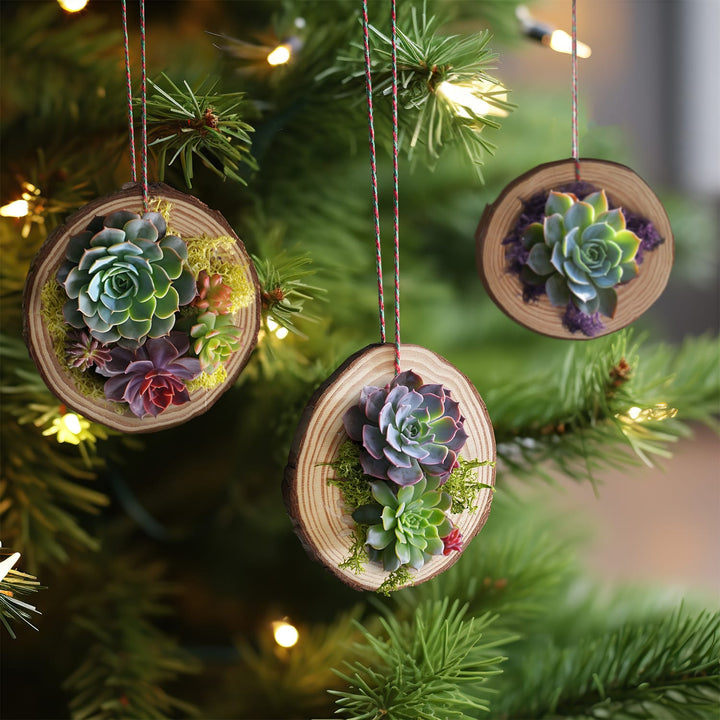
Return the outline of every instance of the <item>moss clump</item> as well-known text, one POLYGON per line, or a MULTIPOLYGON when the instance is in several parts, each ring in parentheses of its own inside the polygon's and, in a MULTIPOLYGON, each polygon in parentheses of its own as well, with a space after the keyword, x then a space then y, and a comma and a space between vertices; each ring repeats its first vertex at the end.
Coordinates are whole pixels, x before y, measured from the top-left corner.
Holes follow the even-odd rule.
POLYGON ((240 265, 228 262, 228 257, 232 255, 237 242, 229 236, 222 236, 214 238, 203 235, 199 237, 184 238, 188 249, 188 263, 196 278, 203 269, 210 275, 219 274, 223 279, 223 283, 231 287, 231 313, 235 313, 240 309, 249 305, 254 297, 254 289, 249 281, 247 265, 240 265))
POLYGON ((351 512, 364 505, 374 502, 369 482, 374 479, 363 473, 360 463, 360 449, 352 440, 347 440, 340 446, 335 460, 328 465, 334 469, 337 477, 328 479, 327 483, 338 487, 342 493, 345 504, 351 512))
POLYGON ((409 569, 408 565, 401 565, 398 569, 390 573, 388 576, 378 588, 376 593, 382 595, 389 597, 391 593, 398 590, 409 581, 411 580, 412 575, 409 569))
POLYGON ((224 382, 227 378, 227 372, 224 366, 220 365, 214 372, 210 374, 203 372, 197 377, 186 382, 186 387, 190 393, 200 389, 210 390, 224 382))
POLYGON ((458 457, 459 466, 451 474, 443 487, 444 492, 448 493, 452 500, 450 512, 454 514, 469 510, 473 513, 477 508, 475 502, 481 489, 490 487, 494 492, 494 486, 478 481, 475 471, 478 467, 495 465, 494 461, 482 461, 476 460, 468 461, 458 457))
POLYGON ((180 235, 175 231, 171 230, 170 225, 170 214, 174 204, 163 198, 154 198, 149 201, 148 206, 152 211, 160 213, 165 221, 167 226, 167 235, 180 235))
POLYGON ((364 571, 366 562, 368 562, 369 558, 366 548, 366 541, 368 525, 356 524, 352 534, 352 544, 349 551, 349 555, 343 562, 339 564, 339 569, 346 569, 350 570, 356 574, 360 574, 364 571))

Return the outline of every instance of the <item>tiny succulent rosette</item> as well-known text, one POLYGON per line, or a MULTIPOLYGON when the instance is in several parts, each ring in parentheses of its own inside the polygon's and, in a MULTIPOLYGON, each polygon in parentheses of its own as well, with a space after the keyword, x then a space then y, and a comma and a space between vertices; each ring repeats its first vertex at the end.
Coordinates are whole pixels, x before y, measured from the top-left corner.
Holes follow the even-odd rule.
POLYGON ((434 556, 442 555, 446 547, 442 538, 450 535, 455 528, 445 512, 451 508, 451 497, 446 493, 441 491, 438 477, 424 478, 414 484, 398 488, 397 495, 385 481, 375 481, 370 483, 376 504, 366 505, 355 511, 353 518, 358 522, 370 525, 367 532, 367 541, 370 559, 383 563, 383 570, 395 571, 402 565, 408 565, 418 570, 434 556))
POLYGON ((231 317, 227 315, 217 315, 209 311, 198 316, 196 324, 192 326, 190 334, 194 341, 193 350, 198 357, 203 371, 211 374, 236 351, 241 341, 241 330, 235 326, 231 317))
POLYGON ((199 359, 185 355, 189 349, 189 342, 185 333, 171 332, 167 337, 151 338, 135 350, 117 346, 111 351, 111 359, 98 372, 108 378, 103 387, 108 400, 127 403, 133 414, 141 418, 149 415, 155 417, 170 406, 183 404, 189 400, 189 394, 185 382, 198 376, 201 370, 199 359))
POLYGON ((198 309, 211 312, 218 315, 225 315, 230 313, 232 304, 232 290, 230 286, 224 283, 221 275, 216 273, 211 276, 206 270, 201 270, 198 276, 197 283, 197 295, 191 304, 198 309))
POLYGON ((196 295, 196 282, 187 264, 187 247, 181 238, 167 234, 167 224, 160 213, 150 212, 141 216, 131 211, 117 211, 103 218, 99 228, 93 227, 70 238, 66 254, 67 260, 58 270, 57 279, 69 297, 63 309, 65 320, 74 328, 86 328, 95 339, 104 344, 118 342, 129 347, 140 345, 148 338, 157 338, 168 334, 174 325, 176 312, 180 306, 190 303, 196 295))
POLYGON ((361 443, 360 456, 363 471, 371 477, 388 480, 400 486, 412 485, 427 477, 435 477, 443 483, 456 465, 458 453, 468 438, 463 426, 464 419, 460 412, 458 403, 452 399, 449 391, 439 384, 425 384, 417 374, 410 370, 397 375, 387 387, 364 386, 359 404, 350 408, 345 414, 343 420, 346 432, 352 440, 361 443))
POLYGON ((571 303, 574 308, 585 315, 597 313, 609 317, 614 317, 617 303, 616 287, 633 279, 638 273, 637 255, 641 242, 637 235, 628 229, 625 216, 620 208, 610 209, 604 190, 590 193, 581 201, 572 193, 550 191, 546 202, 543 221, 531 223, 521 236, 522 247, 527 251, 527 260, 520 273, 521 280, 528 285, 543 287, 552 306, 566 307, 571 303))

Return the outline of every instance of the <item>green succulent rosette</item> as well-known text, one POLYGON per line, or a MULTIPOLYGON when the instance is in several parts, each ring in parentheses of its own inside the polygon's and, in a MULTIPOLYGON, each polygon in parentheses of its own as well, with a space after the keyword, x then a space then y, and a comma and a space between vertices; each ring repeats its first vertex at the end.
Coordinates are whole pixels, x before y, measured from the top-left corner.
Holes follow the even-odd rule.
POLYGON ((143 344, 147 338, 157 338, 167 335, 175 324, 175 314, 179 307, 192 301, 196 293, 195 279, 187 264, 187 247, 181 238, 167 234, 167 227, 161 213, 151 212, 142 215, 127 211, 119 211, 94 221, 87 230, 70 238, 66 254, 67 261, 62 265, 56 276, 69 298, 63 309, 64 318, 73 328, 87 328, 92 336, 102 344, 117 343, 131 347, 143 344))
POLYGON ((612 318, 617 304, 616 286, 637 277, 638 267, 635 259, 641 240, 626 228, 626 221, 621 209, 609 209, 606 193, 602 190, 591 194, 580 201, 574 194, 551 191, 546 202, 544 222, 530 224, 522 236, 522 244, 529 252, 526 265, 522 268, 521 279, 532 285, 543 285, 552 306, 566 307, 571 301, 579 311, 588 315, 598 312, 612 318))
POLYGON ((193 350, 198 357, 202 368, 207 373, 212 373, 222 364, 239 348, 241 339, 241 330, 234 325, 231 315, 218 315, 209 311, 200 315, 190 331, 191 337, 195 339, 193 350))
POLYGON ((367 543, 371 560, 382 562, 385 571, 394 571, 404 564, 419 570, 431 557, 443 554, 445 546, 442 538, 450 535, 455 527, 445 513, 452 507, 450 494, 441 491, 439 478, 422 478, 416 484, 400 487, 396 494, 385 481, 370 482, 373 497, 378 504, 366 505, 359 508, 353 513, 353 519, 359 523, 370 525, 367 532, 367 543))

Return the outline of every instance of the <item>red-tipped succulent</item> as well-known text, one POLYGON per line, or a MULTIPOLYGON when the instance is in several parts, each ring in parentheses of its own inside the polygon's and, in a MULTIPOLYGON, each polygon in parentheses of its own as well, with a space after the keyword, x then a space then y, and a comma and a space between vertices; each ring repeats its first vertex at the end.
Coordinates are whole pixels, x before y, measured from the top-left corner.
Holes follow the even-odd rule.
POLYGON ((223 283, 223 279, 221 275, 215 274, 211 276, 203 269, 199 274, 197 281, 197 295, 192 304, 199 309, 212 312, 217 315, 229 314, 231 310, 231 287, 223 283))

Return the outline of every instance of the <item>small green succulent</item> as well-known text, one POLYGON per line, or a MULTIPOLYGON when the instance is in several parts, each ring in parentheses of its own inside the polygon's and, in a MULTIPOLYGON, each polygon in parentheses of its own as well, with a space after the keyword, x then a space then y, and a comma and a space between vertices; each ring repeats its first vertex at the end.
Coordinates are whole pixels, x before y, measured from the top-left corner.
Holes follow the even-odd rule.
POLYGON ((580 201, 571 193, 551 192, 546 202, 544 222, 529 225, 522 238, 523 245, 529 252, 527 262, 522 271, 521 279, 530 284, 543 285, 552 306, 564 307, 571 301, 582 313, 589 314, 599 312, 611 318, 614 314, 617 302, 616 285, 629 281, 637 275, 638 267, 635 258, 641 240, 632 232, 626 229, 626 221, 621 209, 609 210, 606 193, 602 190, 591 194, 580 201))
POLYGON ((192 326, 190 333, 191 337, 196 339, 193 348, 200 361, 203 371, 210 373, 214 372, 218 367, 229 359, 230 355, 239 348, 241 337, 241 330, 233 324, 232 315, 217 315, 209 311, 198 316, 196 324, 192 326))
POLYGON ((445 513, 451 506, 450 495, 439 490, 439 478, 422 479, 414 484, 400 487, 396 495, 385 481, 371 482, 372 494, 378 504, 362 506, 352 514, 356 522, 370 525, 367 535, 370 559, 382 562, 385 571, 393 571, 402 565, 409 565, 418 570, 433 556, 443 554, 444 546, 442 538, 447 536, 453 531, 453 524, 445 513))
POLYGON ((118 211, 97 220, 88 229, 69 239, 65 262, 57 272, 57 281, 63 285, 69 299, 63 309, 65 320, 76 329, 87 328, 94 339, 104 344, 116 342, 136 347, 148 338, 157 338, 168 334, 174 325, 176 312, 180 306, 189 303, 196 294, 195 280, 187 264, 187 248, 182 238, 166 234, 167 227, 162 215, 153 211, 142 216, 128 211, 118 211))

